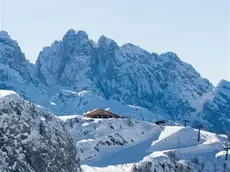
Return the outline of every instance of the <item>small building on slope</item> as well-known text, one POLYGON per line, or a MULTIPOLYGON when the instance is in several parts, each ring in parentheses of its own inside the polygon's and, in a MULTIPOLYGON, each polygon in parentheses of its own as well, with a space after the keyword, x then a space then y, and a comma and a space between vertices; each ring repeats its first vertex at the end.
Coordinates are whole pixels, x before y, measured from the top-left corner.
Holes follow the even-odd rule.
POLYGON ((90 112, 89 111, 86 115, 86 117, 95 118, 121 118, 120 116, 111 112, 107 110, 101 109, 98 109, 94 110, 90 112))

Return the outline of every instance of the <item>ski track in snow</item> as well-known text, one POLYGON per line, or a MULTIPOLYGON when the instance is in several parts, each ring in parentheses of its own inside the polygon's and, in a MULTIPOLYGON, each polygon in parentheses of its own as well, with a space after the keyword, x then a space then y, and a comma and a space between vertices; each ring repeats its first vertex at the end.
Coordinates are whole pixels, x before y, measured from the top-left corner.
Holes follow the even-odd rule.
POLYGON ((125 148, 113 153, 98 160, 94 161, 88 163, 88 165, 98 167, 105 167, 111 165, 117 165, 122 164, 133 163, 141 161, 144 157, 150 154, 150 152, 147 152, 153 141, 157 140, 160 134, 161 133, 155 133, 152 137, 138 144, 125 148))
MULTIPOLYGON (((198 163, 205 163, 207 169, 212 171, 216 168, 221 169, 222 168, 221 164, 225 154, 222 150, 222 145, 226 137, 223 135, 218 135, 201 130, 201 139, 198 143, 197 138, 198 131, 190 127, 174 126, 166 126, 163 130, 154 132, 151 137, 143 141, 116 151, 108 155, 104 155, 99 159, 88 161, 83 167, 84 172, 100 171, 101 172, 126 172, 131 170, 133 164, 139 164, 145 162, 152 162, 156 164, 159 161, 165 161, 166 164, 172 162, 166 160, 170 158, 169 153, 174 152, 178 158, 189 162, 193 163, 196 158, 198 163), (178 143, 178 139, 180 140, 178 143)), ((162 172, 165 170, 159 170, 162 172)))

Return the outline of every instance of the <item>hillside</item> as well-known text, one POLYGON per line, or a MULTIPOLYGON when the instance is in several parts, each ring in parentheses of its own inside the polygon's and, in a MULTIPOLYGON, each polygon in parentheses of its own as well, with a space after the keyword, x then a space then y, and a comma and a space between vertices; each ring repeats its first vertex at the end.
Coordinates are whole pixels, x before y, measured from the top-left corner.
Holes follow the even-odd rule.
POLYGON ((120 172, 130 172, 155 171, 164 172, 168 171, 183 172, 192 171, 196 172, 203 171, 211 172, 216 171, 230 171, 229 163, 225 159, 226 152, 222 149, 228 140, 227 136, 216 134, 201 130, 200 141, 198 141, 198 130, 188 127, 177 126, 171 123, 174 126, 158 126, 153 123, 143 121, 130 118, 106 119, 93 119, 85 117, 81 115, 61 116, 59 119, 47 110, 22 99, 19 95, 12 91, 0 90, 0 128, 1 132, 0 149, 0 171, 13 171, 17 170, 34 172, 40 171, 55 172, 58 170, 75 172, 80 171, 80 160, 82 170, 86 172, 100 171, 109 172, 113 171, 120 172))
POLYGON ((59 117, 66 122, 67 128, 75 141, 75 145, 79 151, 82 162, 83 171, 88 172, 98 171, 103 172, 110 172, 114 171, 119 172, 125 172, 129 171, 133 172, 152 171, 162 172, 171 171, 180 172, 195 171, 193 172, 204 171, 210 172, 219 171, 230 171, 229 160, 225 162, 225 151, 223 150, 223 146, 227 141, 227 136, 223 135, 219 135, 205 131, 201 131, 200 141, 198 141, 198 130, 189 127, 175 126, 170 126, 160 127, 150 123, 136 120, 126 121, 129 119, 92 119, 79 116, 67 116, 65 117, 59 117))

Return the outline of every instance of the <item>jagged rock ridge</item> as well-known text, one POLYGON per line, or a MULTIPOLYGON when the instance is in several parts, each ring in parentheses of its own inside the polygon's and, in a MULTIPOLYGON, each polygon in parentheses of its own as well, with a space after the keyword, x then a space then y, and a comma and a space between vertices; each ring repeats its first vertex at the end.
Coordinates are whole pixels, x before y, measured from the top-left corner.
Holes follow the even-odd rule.
POLYGON ((81 91, 87 89, 100 95, 107 99, 113 99, 123 103, 141 106, 151 110, 162 110, 171 115, 172 119, 180 118, 185 114, 189 114, 196 111, 196 107, 192 107, 192 103, 213 89, 213 87, 208 80, 201 78, 192 66, 181 61, 176 54, 170 52, 160 55, 154 53, 150 53, 137 46, 130 44, 126 44, 120 47, 111 39, 101 36, 97 44, 93 43, 88 38, 87 34, 82 31, 76 32, 71 30, 67 32, 62 41, 56 42, 50 47, 46 47, 40 54, 36 64, 40 79, 46 85, 50 87, 56 86, 69 87, 77 91, 81 91))
POLYGON ((229 126, 230 118, 230 82, 226 81, 227 80, 222 80, 218 85, 215 90, 213 94, 210 99, 206 100, 205 104, 204 102, 204 107, 203 109, 205 117, 210 123, 210 124, 215 123, 219 126, 213 126, 211 127, 212 131, 215 131, 216 128, 219 128, 219 132, 222 133, 223 131, 228 132, 230 131, 230 124, 229 126))

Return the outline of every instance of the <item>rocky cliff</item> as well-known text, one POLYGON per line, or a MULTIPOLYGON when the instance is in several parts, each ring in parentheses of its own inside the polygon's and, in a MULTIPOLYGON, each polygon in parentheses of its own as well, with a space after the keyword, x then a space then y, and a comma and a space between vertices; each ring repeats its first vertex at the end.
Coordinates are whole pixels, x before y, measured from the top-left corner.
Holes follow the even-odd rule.
POLYGON ((0 93, 0 171, 5 172, 21 171, 22 172, 55 172, 59 171, 68 172, 76 172, 80 171, 80 164, 76 149, 74 146, 73 141, 69 133, 64 127, 64 123, 55 117, 53 114, 46 110, 29 102, 25 101, 14 92, 1 90, 0 93))

